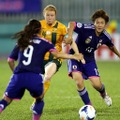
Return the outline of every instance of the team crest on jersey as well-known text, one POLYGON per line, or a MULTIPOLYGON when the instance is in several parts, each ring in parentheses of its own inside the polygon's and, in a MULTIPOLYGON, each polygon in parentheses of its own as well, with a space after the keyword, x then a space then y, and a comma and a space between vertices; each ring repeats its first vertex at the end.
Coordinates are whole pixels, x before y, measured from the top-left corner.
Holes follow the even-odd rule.
POLYGON ((72 66, 75 71, 77 68, 77 67, 78 66, 74 65, 72 66))
POLYGON ((77 26, 79 28, 83 27, 82 26, 82 23, 79 23, 78 21, 77 26))
POLYGON ((46 34, 49 35, 52 33, 50 31, 46 31, 46 34))
POLYGON ((89 44, 91 41, 90 37, 89 39, 88 37, 85 41, 86 44, 89 44))

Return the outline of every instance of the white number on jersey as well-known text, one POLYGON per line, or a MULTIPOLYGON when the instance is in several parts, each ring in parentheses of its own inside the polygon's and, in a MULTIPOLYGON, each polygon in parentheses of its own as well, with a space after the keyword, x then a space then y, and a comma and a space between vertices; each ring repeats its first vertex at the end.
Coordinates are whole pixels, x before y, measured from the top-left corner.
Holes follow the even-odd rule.
POLYGON ((22 61, 24 65, 29 65, 31 62, 33 51, 34 47, 33 49, 33 46, 29 45, 24 51, 23 54, 27 59, 27 61, 24 60, 22 61))

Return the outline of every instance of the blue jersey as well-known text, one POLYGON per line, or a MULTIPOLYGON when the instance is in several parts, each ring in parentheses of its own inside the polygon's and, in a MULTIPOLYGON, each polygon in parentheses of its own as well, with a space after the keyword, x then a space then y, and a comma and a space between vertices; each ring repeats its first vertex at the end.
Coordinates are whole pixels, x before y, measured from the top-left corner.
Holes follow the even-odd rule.
MULTIPOLYGON (((84 57, 86 61, 86 62, 90 62, 95 60, 94 55, 95 50, 99 48, 100 46, 104 44, 108 46, 108 47, 112 47, 113 45, 112 40, 109 34, 104 30, 101 34, 100 36, 96 36, 95 29, 94 25, 92 24, 84 24, 77 22, 76 21, 76 25, 74 29, 74 30, 78 35, 77 40, 76 38, 76 43, 78 47, 79 51, 79 52, 83 53, 84 57)), ((70 50, 70 53, 73 53, 73 50, 70 50)))
POLYGON ((30 72, 37 73, 42 73, 43 62, 45 53, 52 50, 55 50, 54 45, 47 41, 39 38, 38 37, 34 37, 31 41, 32 44, 30 45, 23 51, 20 50, 17 45, 15 47, 11 53, 9 57, 10 58, 16 60, 18 60, 18 64, 14 71, 14 73, 30 72))

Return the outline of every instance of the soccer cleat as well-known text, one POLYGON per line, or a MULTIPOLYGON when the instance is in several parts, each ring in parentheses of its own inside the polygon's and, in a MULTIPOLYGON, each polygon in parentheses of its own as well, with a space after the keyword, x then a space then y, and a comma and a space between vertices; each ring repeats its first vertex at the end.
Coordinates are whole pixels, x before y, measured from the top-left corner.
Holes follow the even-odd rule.
POLYGON ((30 106, 30 110, 33 111, 33 110, 35 103, 34 103, 30 106))
POLYGON ((105 102, 107 106, 111 106, 112 104, 112 100, 110 96, 109 97, 107 93, 103 96, 101 95, 105 102))
POLYGON ((0 104, 0 114, 3 110, 4 108, 4 105, 2 104, 0 104))
POLYGON ((107 106, 111 106, 112 104, 112 100, 110 96, 107 95, 103 98, 104 100, 107 105, 107 106))

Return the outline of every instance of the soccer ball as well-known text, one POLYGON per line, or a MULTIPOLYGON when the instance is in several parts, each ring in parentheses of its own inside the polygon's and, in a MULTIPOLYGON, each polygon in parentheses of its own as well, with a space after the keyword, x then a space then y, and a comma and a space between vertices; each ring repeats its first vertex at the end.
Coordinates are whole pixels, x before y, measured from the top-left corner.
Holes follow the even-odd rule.
POLYGON ((96 111, 94 107, 90 105, 85 105, 81 107, 79 111, 79 114, 80 120, 94 120, 94 119, 96 116, 96 111))

